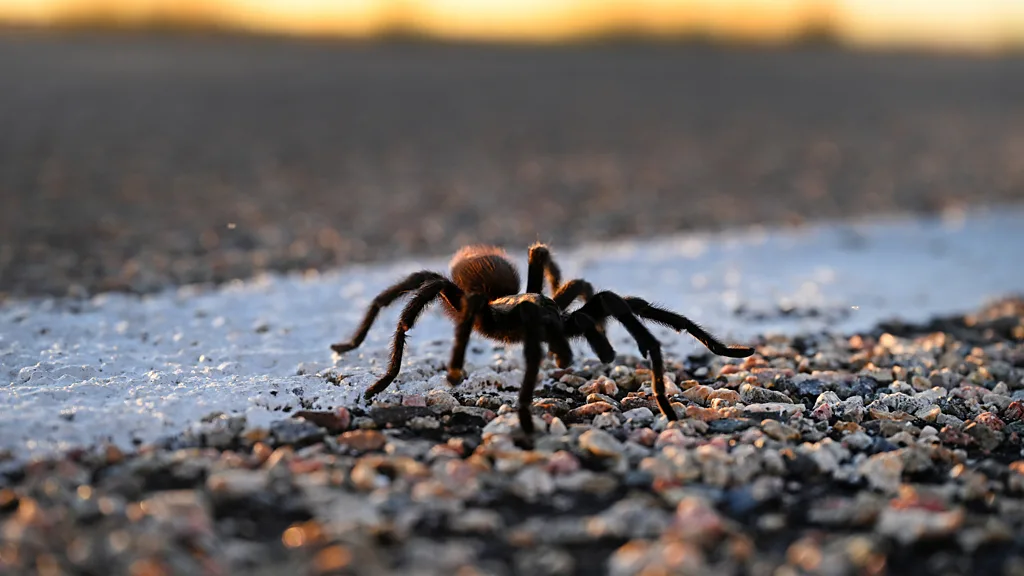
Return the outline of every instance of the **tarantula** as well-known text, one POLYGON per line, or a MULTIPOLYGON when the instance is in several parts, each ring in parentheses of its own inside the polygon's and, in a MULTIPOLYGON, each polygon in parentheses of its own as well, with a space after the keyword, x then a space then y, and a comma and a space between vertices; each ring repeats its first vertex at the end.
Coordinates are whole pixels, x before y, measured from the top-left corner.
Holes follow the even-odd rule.
POLYGON ((636 342, 642 356, 650 359, 653 376, 652 386, 659 408, 669 421, 677 418, 665 392, 663 363, 660 344, 640 320, 646 320, 681 331, 686 330, 715 354, 735 358, 748 357, 754 349, 743 346, 727 346, 686 317, 651 304, 639 297, 621 296, 609 291, 595 292, 587 280, 575 279, 562 283, 560 271, 545 244, 530 247, 526 292, 519 295, 520 275, 501 248, 490 246, 468 246, 457 252, 450 263, 451 278, 432 271, 416 272, 386 289, 375 297, 350 341, 331 345, 333 351, 343 353, 357 348, 364 340, 380 310, 406 294, 414 293, 402 311, 394 337, 391 358, 387 372, 364 393, 367 400, 386 389, 399 372, 407 332, 412 328, 421 312, 439 297, 447 314, 455 322, 455 339, 447 374, 448 380, 453 385, 462 381, 465 352, 473 329, 486 338, 509 343, 521 342, 524 346, 525 372, 519 396, 518 414, 521 428, 528 436, 534 431, 530 409, 542 357, 541 344, 546 342, 561 369, 572 363, 571 339, 583 337, 602 362, 612 362, 616 353, 604 333, 604 322, 609 316, 621 323, 636 342), (551 299, 542 293, 545 275, 553 292, 551 299), (573 311, 567 309, 578 297, 584 300, 583 305, 573 311))

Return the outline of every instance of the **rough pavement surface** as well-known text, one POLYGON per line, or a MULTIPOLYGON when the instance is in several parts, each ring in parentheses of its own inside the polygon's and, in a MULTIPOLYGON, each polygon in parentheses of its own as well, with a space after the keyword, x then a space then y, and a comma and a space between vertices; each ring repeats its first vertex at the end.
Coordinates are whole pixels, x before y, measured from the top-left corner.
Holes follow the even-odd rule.
POLYGON ((763 51, 675 46, 612 45, 563 48, 512 48, 402 44, 375 46, 246 38, 117 37, 6 34, 0 44, 0 295, 119 290, 148 291, 174 283, 219 281, 265 270, 299 269, 416 254, 446 254, 468 241, 497 242, 520 248, 539 239, 565 247, 585 240, 864 214, 929 211, 1024 200, 1024 57, 983 58, 843 53, 829 48, 763 51))
POLYGON ((546 365, 533 409, 538 430, 532 450, 516 445, 516 410, 488 395, 460 395, 459 388, 441 389, 363 410, 340 406, 285 415, 267 428, 249 427, 243 418, 213 414, 185 433, 129 455, 111 445, 31 463, 0 462, 0 573, 259 574, 750 574, 1024 574, 1024 301, 1005 299, 968 316, 934 321, 928 326, 887 325, 860 335, 761 339, 755 355, 740 362, 704 354, 667 360, 673 377, 670 392, 680 421, 669 423, 656 411, 646 362, 624 356, 608 366, 585 361, 570 371, 546 365))

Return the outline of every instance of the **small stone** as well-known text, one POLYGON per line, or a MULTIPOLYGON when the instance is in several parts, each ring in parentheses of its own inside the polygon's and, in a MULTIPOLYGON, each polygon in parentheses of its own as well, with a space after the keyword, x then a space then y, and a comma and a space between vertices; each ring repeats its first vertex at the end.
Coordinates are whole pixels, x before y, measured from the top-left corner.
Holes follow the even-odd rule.
POLYGON ((969 436, 984 450, 989 452, 998 448, 1005 436, 999 431, 981 422, 976 421, 968 424, 963 428, 963 433, 969 436))
POLYGON ((1018 400, 1013 400, 1006 408, 1003 412, 1003 416, 1005 420, 1013 422, 1022 420, 1024 417, 1024 403, 1018 400))
POLYGON ((404 395, 402 398, 402 405, 412 407, 427 407, 427 400, 424 396, 416 394, 411 395, 404 395))
POLYGON ((725 388, 721 388, 712 391, 709 396, 709 400, 713 401, 718 400, 731 405, 741 402, 741 397, 739 393, 733 390, 725 388))
POLYGON ((570 374, 566 374, 559 378, 559 382, 567 384, 575 388, 578 388, 587 383, 587 379, 576 375, 570 374))
POLYGON ((724 419, 715 420, 708 423, 708 432, 714 434, 732 434, 752 427, 756 424, 749 420, 728 418, 724 419))
POLYGON ((591 419, 599 414, 615 411, 615 407, 606 402, 590 403, 569 411, 566 416, 569 421, 579 422, 591 419))
POLYGON ((805 408, 802 404, 766 403, 764 404, 749 404, 743 408, 743 415, 750 417, 762 417, 767 414, 777 415, 787 419, 798 413, 802 413, 805 408))
POLYGON ((824 384, 821 380, 813 379, 805 379, 794 384, 796 394, 800 397, 804 398, 817 397, 824 391, 824 384))
POLYGON ((698 542, 715 542, 721 536, 725 529, 725 522, 715 509, 709 503, 702 499, 690 496, 682 499, 677 506, 673 529, 673 534, 683 540, 690 540, 698 542))
POLYGON ((912 388, 917 391, 923 391, 931 389, 933 385, 931 381, 919 375, 914 375, 911 379, 910 383, 912 388))
POLYGON ((639 383, 638 383, 633 370, 625 366, 617 366, 609 372, 609 377, 614 380, 618 387, 622 390, 631 391, 639 388, 639 383))
POLYGON ((841 444, 834 441, 830 438, 825 438, 819 442, 813 443, 804 443, 800 448, 817 466, 820 471, 827 474, 832 475, 838 470, 841 463, 847 460, 850 456, 850 452, 841 444))
POLYGON ((458 399, 450 393, 442 389, 434 389, 429 392, 426 397, 426 404, 436 413, 448 413, 460 406, 458 399))
POLYGON ((816 409, 824 405, 835 406, 841 405, 842 401, 835 392, 829 391, 823 392, 817 397, 813 408, 816 409))
POLYGON ((270 425, 270 434, 277 444, 292 445, 303 445, 318 441, 323 438, 324 432, 318 425, 305 419, 288 419, 276 421, 270 425))
POLYGON ((379 467, 383 464, 384 460, 378 457, 364 457, 359 459, 353 467, 349 475, 350 480, 353 486, 359 490, 364 491, 369 491, 388 486, 392 480, 386 475, 380 472, 379 467))
POLYGON ((769 436, 779 441, 795 441, 800 440, 801 436, 800 432, 794 428, 772 419, 766 419, 761 422, 761 429, 769 436))
POLYGON ((908 545, 920 540, 944 537, 956 533, 963 524, 965 515, 961 509, 949 511, 934 511, 920 508, 898 509, 889 507, 883 510, 877 522, 875 529, 878 533, 895 539, 904 545, 908 545))
POLYGON ((618 394, 618 387, 615 381, 607 377, 602 375, 595 380, 587 383, 579 387, 579 392, 584 395, 597 394, 601 394, 613 397, 618 394))
POLYGON ((224 414, 208 415, 202 423, 198 424, 190 433, 201 438, 205 446, 221 449, 226 449, 230 447, 237 441, 239 436, 245 428, 247 420, 245 416, 229 416, 224 414))
POLYGON ((843 445, 855 451, 866 451, 872 446, 873 440, 870 436, 862 431, 858 431, 849 434, 842 439, 843 445))
POLYGON ((572 408, 568 401, 556 398, 535 398, 532 403, 532 410, 544 412, 556 416, 563 416, 572 408))
POLYGON ((524 500, 528 502, 534 502, 541 498, 549 496, 555 491, 555 484, 551 476, 544 468, 535 465, 522 468, 515 476, 511 484, 512 491, 524 500))
POLYGON ((378 427, 395 426, 399 426, 403 425, 414 417, 423 416, 434 416, 433 410, 425 406, 374 406, 370 411, 369 416, 378 427))
POLYGON ((722 418, 722 416, 718 410, 691 405, 685 407, 685 417, 707 422, 708 422, 722 418))
POLYGON ((743 402, 747 404, 765 404, 770 403, 793 404, 792 398, 781 392, 747 384, 743 384, 740 388, 739 394, 743 402))
POLYGON ((213 473, 207 479, 206 485, 212 493, 230 495, 234 497, 242 497, 254 494, 264 489, 268 481, 267 472, 258 470, 232 469, 213 473))
POLYGON ((514 562, 517 574, 528 574, 542 576, 552 576, 564 574, 571 574, 576 572, 576 561, 571 553, 562 549, 545 546, 540 546, 515 553, 514 562))
POLYGON ((592 422, 592 426, 595 428, 609 429, 613 429, 621 427, 621 423, 619 417, 616 413, 610 412, 600 414, 595 417, 592 422))
POLYGON ((587 396, 586 401, 587 403, 591 403, 604 402, 609 404, 617 409, 619 408, 618 402, 613 398, 604 394, 595 393, 587 396))
POLYGON ((713 391, 711 387, 703 385, 699 385, 688 389, 683 392, 683 396, 695 403, 701 406, 706 406, 709 402, 709 397, 713 391))
POLYGON ((659 434, 654 444, 655 449, 659 450, 667 446, 676 446, 689 447, 694 445, 697 441, 693 438, 685 436, 681 430, 677 428, 673 428, 664 431, 659 434))
POLYGON ((1013 401, 1010 397, 1003 395, 992 393, 982 395, 982 401, 984 404, 994 406, 999 411, 1005 410, 1013 401))
POLYGON ((995 431, 1002 431, 1006 424, 995 414, 991 412, 983 412, 975 417, 974 421, 980 424, 984 424, 995 431))
POLYGON ((580 461, 571 453, 564 450, 560 450, 549 456, 546 468, 548 472, 554 475, 560 475, 569 474, 580 469, 580 461))
POLYGON ((142 508, 148 516, 167 525, 178 525, 183 527, 187 523, 188 529, 198 532, 207 532, 213 529, 212 522, 206 501, 200 491, 190 490, 171 490, 158 492, 148 497, 140 503, 142 508))
POLYGON ((863 403, 863 396, 855 395, 848 397, 842 401, 838 410, 834 410, 841 420, 858 423, 863 421, 865 409, 863 403))
POLYGON ((886 452, 876 454, 863 461, 858 468, 858 472, 863 475, 871 486, 878 490, 889 493, 895 493, 900 486, 904 464, 899 450, 886 452))
POLYGON ((504 527, 504 522, 501 516, 498 512, 491 510, 474 508, 466 510, 454 515, 450 519, 450 526, 453 532, 465 534, 492 534, 497 532, 504 527))
POLYGON ((829 421, 834 416, 833 405, 831 404, 822 404, 811 410, 810 418, 817 421, 829 421))
POLYGON ((942 413, 940 408, 937 406, 924 407, 914 415, 919 418, 920 418, 926 422, 936 422, 938 418, 942 413))
POLYGON ((351 414, 345 406, 332 411, 301 411, 295 412, 292 416, 295 418, 302 418, 315 424, 331 433, 335 433, 342 432, 348 429, 351 424, 351 414))
POLYGON ((646 407, 640 407, 625 412, 621 415, 626 419, 626 423, 636 427, 645 426, 653 423, 655 418, 652 410, 646 407))
POLYGON ((940 429, 938 436, 940 441, 944 444, 953 446, 968 447, 975 443, 973 438, 955 427, 947 425, 940 429))
POLYGON ((476 407, 485 408, 496 412, 502 405, 501 399, 494 397, 485 395, 477 398, 476 402, 474 404, 476 407))
POLYGON ((353 430, 344 433, 337 438, 337 442, 339 446, 358 453, 362 453, 381 450, 385 446, 387 439, 382 433, 376 430, 353 430))
POLYGON ((669 374, 665 374, 664 377, 665 390, 666 396, 671 397, 676 396, 682 393, 681 389, 674 381, 673 377, 669 374))
POLYGON ((649 428, 639 428, 630 432, 629 439, 634 442, 642 446, 649 447, 654 446, 655 442, 658 437, 658 433, 649 428))
POLYGON ((858 423, 852 422, 840 421, 835 424, 834 429, 838 431, 846 434, 850 434, 864 430, 858 423))
POLYGON ((413 430, 435 430, 440 428, 440 422, 434 416, 420 416, 410 419, 406 426, 413 430))
POLYGON ((909 414, 913 414, 930 404, 927 400, 914 396, 913 397, 903 393, 895 393, 893 394, 883 394, 876 400, 866 407, 869 411, 874 410, 891 413, 902 412, 909 414))
POLYGON ((472 418, 478 419, 485 423, 489 422, 497 417, 496 413, 490 409, 477 406, 458 406, 452 409, 453 418, 457 415, 463 415, 472 418))
POLYGON ((560 418, 556 417, 550 422, 548 430, 549 434, 556 436, 562 436, 568 433, 568 429, 564 423, 560 418))
POLYGON ((599 457, 617 457, 622 455, 624 451, 622 443, 609 433, 602 430, 591 429, 581 435, 579 439, 579 443, 582 448, 599 457))

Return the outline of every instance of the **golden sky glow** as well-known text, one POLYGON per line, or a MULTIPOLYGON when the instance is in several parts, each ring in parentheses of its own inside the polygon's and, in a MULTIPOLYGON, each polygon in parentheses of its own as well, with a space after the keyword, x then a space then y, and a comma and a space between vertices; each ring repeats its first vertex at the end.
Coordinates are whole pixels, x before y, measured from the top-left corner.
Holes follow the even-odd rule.
POLYGON ((757 40, 785 40, 815 24, 828 23, 841 39, 860 45, 910 44, 947 48, 989 49, 1024 44, 1024 0, 1 0, 0 20, 36 24, 54 24, 87 21, 126 25, 159 22, 223 26, 272 32, 367 36, 400 28, 448 38, 547 41, 615 31, 655 34, 703 33, 721 37, 757 40))

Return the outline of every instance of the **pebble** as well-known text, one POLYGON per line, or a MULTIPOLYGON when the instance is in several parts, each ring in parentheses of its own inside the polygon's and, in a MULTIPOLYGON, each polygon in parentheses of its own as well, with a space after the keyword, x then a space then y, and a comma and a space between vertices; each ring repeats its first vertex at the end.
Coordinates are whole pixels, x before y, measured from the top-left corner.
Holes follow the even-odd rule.
POLYGON ((862 462, 858 468, 858 472, 863 475, 871 487, 877 490, 888 493, 895 493, 901 482, 904 466, 900 450, 875 454, 862 462))
POLYGON ((450 393, 441 389, 433 389, 426 396, 426 405, 431 408, 434 412, 441 414, 449 413, 460 406, 458 399, 450 393))
POLYGON ((595 428, 606 429, 616 429, 620 428, 622 424, 619 415, 610 412, 600 414, 595 417, 592 422, 592 426, 595 428))
POLYGON ((800 439, 801 435, 797 429, 772 419, 766 419, 761 422, 761 429, 769 436, 780 441, 795 441, 800 439))
POLYGON ((749 384, 743 384, 740 388, 739 392, 741 400, 748 405, 753 404, 769 404, 773 403, 782 404, 793 404, 792 399, 785 394, 776 390, 767 389, 749 384))
POLYGON ((739 403, 741 400, 740 394, 734 390, 723 388, 712 390, 708 397, 712 402, 717 400, 727 404, 732 405, 739 403))
POLYGON ((324 430, 317 424, 308 420, 299 418, 301 419, 287 419, 274 422, 270 427, 270 435, 277 444, 293 446, 296 445, 303 445, 315 442, 321 439, 325 434, 324 430))
POLYGON ((568 433, 568 429, 564 423, 561 419, 556 417, 557 418, 553 418, 549 425, 548 430, 549 434, 557 436, 562 436, 568 433))
POLYGON ((935 511, 923 509, 902 509, 886 508, 881 513, 877 522, 875 529, 879 534, 893 538, 902 544, 907 545, 925 539, 940 538, 955 533, 963 524, 965 515, 962 510, 942 511, 935 511))
POLYGON ((596 456, 603 457, 616 457, 620 456, 625 452, 622 443, 610 434, 604 431, 596 429, 592 429, 585 432, 580 436, 579 441, 580 447, 596 456))
POLYGON ((359 453, 378 451, 383 449, 388 439, 380 432, 376 430, 352 430, 344 433, 337 437, 337 443, 339 447, 359 453))
POLYGON ((763 404, 749 404, 744 407, 742 411, 743 415, 750 417, 762 417, 768 415, 778 416, 787 419, 799 413, 802 413, 805 409, 802 404, 767 403, 763 404))
POLYGON ((320 427, 325 429, 328 433, 336 433, 346 431, 350 426, 352 421, 351 412, 346 408, 342 407, 332 411, 299 411, 294 413, 293 417, 298 418, 302 418, 315 424, 320 427))
POLYGON ((617 409, 612 404, 602 401, 598 401, 585 404, 581 407, 570 410, 566 415, 569 422, 578 422, 588 420, 593 418, 599 414, 615 411, 617 409))
POLYGON ((617 396, 619 392, 618 387, 615 381, 603 375, 597 379, 587 383, 579 387, 579 392, 586 396, 593 394, 599 394, 611 397, 617 396))
POLYGON ((654 414, 650 408, 645 407, 641 407, 623 412, 622 415, 627 425, 634 427, 639 427, 652 424, 655 418, 654 414))

